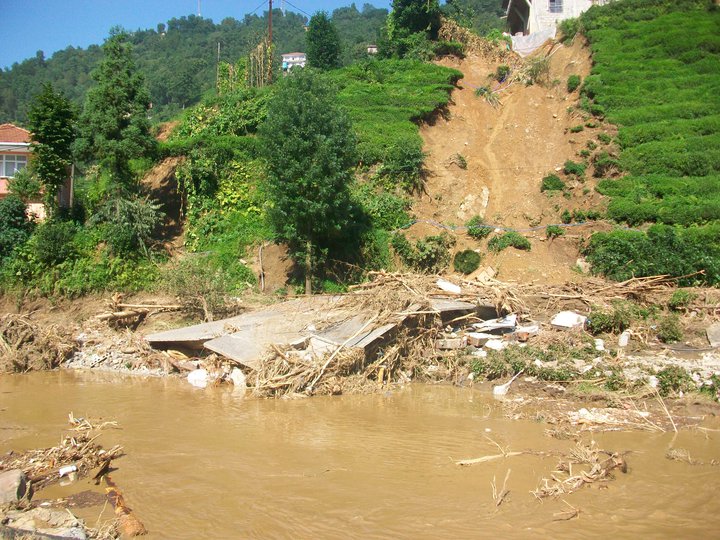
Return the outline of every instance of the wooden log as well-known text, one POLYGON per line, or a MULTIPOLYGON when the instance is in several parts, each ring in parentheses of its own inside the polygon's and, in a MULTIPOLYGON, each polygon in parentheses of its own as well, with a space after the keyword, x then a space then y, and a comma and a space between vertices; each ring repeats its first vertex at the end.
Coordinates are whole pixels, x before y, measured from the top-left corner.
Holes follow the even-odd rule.
POLYGON ((144 315, 148 313, 148 309, 138 309, 134 310, 129 310, 102 314, 95 317, 99 320, 113 321, 126 318, 144 315))

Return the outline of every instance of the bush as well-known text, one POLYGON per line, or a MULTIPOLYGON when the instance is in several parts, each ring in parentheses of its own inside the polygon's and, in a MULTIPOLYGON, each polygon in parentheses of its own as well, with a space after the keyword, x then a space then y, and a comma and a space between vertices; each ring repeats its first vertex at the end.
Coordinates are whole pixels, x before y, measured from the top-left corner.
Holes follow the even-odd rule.
POLYGON ((548 225, 546 228, 546 238, 551 239, 559 237, 565 234, 565 232, 563 228, 557 225, 548 225))
POLYGON ((10 195, 0 201, 0 259, 9 255, 17 247, 25 243, 29 236, 32 228, 32 223, 27 218, 25 204, 17 195, 10 195))
POLYGON ((696 293, 683 289, 676 289, 673 293, 668 301, 668 307, 674 311, 678 311, 689 306, 697 297, 696 293))
POLYGON ((564 165, 564 173, 568 175, 574 175, 579 178, 583 177, 586 169, 586 165, 582 163, 577 163, 571 160, 567 160, 564 165))
POLYGON ((620 333, 629 328, 639 314, 637 309, 632 303, 619 301, 614 303, 609 311, 596 307, 592 308, 587 320, 586 326, 589 332, 595 335, 603 333, 620 333))
POLYGON ((449 249, 454 245, 455 241, 445 233, 437 236, 430 236, 417 240, 414 247, 403 234, 398 233, 393 236, 391 243, 394 249, 404 264, 420 272, 432 273, 436 273, 447 267, 450 259, 450 254, 449 249))
POLYGON ((674 314, 669 314, 662 318, 659 323, 657 329, 657 335, 659 340, 664 343, 673 343, 681 341, 683 337, 683 333, 680 324, 678 316, 674 314))
POLYGON ((601 152, 593 157, 592 161, 594 168, 593 177, 600 178, 619 173, 621 169, 619 161, 607 152, 601 152))
POLYGON ((570 93, 574 92, 580 85, 582 81, 581 76, 573 74, 568 77, 567 84, 567 91, 570 93))
POLYGON ((73 241, 77 231, 77 227, 74 223, 65 221, 50 220, 40 225, 36 230, 33 239, 33 249, 36 260, 46 267, 54 266, 72 258, 76 253, 73 241))
POLYGON ((478 214, 466 222, 466 224, 468 235, 477 240, 481 240, 487 237, 494 229, 494 227, 485 224, 484 220, 478 214))
POLYGON ((105 239, 115 255, 129 255, 141 251, 147 255, 151 240, 151 236, 161 217, 158 204, 151 202, 147 199, 135 198, 128 199, 116 198, 108 201, 98 209, 97 213, 91 218, 90 223, 96 225, 101 225, 103 230, 105 239))
POLYGON ((569 129, 570 133, 578 133, 583 131, 584 130, 584 126, 581 124, 574 126, 569 129))
POLYGON ((386 185, 389 180, 389 187, 400 186, 409 193, 419 191, 422 187, 422 172, 425 156, 420 144, 410 145, 406 144, 404 145, 395 145, 390 147, 386 154, 382 165, 378 171, 378 176, 386 181, 386 185))
POLYGON ((686 370, 678 366, 668 366, 657 373, 658 385, 658 391, 663 396, 667 396, 672 393, 676 393, 688 391, 694 388, 693 382, 686 370))
POLYGON ((505 64, 498 66, 494 75, 495 80, 501 83, 505 81, 510 73, 510 67, 505 64))
POLYGON ((496 236, 491 239, 488 244, 488 249, 493 252, 497 253, 509 247, 513 247, 517 249, 530 251, 531 247, 529 240, 520 234, 514 231, 510 231, 498 236, 496 236))
POLYGON ((464 50, 464 46, 462 43, 454 41, 437 41, 433 46, 433 51, 436 56, 454 56, 462 59, 465 57, 464 50))
POLYGON ((612 140, 611 136, 608 134, 603 132, 598 134, 598 138, 602 143, 607 144, 611 144, 612 140))
POLYGON ((562 34, 562 41, 564 42, 573 39, 578 32, 582 32, 582 24, 580 18, 569 18, 561 21, 558 26, 559 29, 562 34))
POLYGON ((453 262, 455 270, 466 275, 471 273, 478 269, 482 258, 480 254, 472 250, 466 250, 456 253, 453 262))
POLYGON ((565 189, 566 185, 558 176, 554 174, 546 175, 542 180, 540 192, 550 191, 561 191, 565 189))
POLYGON ((573 219, 572 215, 568 209, 566 209, 561 213, 560 218, 563 224, 569 224, 571 223, 573 219))

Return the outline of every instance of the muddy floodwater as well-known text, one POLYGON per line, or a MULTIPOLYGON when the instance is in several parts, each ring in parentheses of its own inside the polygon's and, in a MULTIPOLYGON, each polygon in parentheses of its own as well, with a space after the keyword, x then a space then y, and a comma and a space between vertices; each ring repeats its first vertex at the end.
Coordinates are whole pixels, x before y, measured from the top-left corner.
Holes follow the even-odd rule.
MULTIPOLYGON (((720 467, 666 460, 667 448, 685 448, 699 461, 720 460, 720 423, 716 417, 705 420, 705 429, 672 433, 620 432, 582 435, 586 442, 594 438, 600 448, 627 452, 628 474, 617 471, 615 481, 592 485, 558 499, 537 500, 530 492, 554 470, 559 458, 522 455, 461 468, 453 460, 499 453, 492 439, 507 450, 569 450, 575 443, 546 436, 547 423, 506 418, 506 409, 486 392, 477 389, 415 385, 375 395, 330 397, 290 401, 241 399, 226 388, 197 389, 180 380, 149 379, 92 373, 52 372, 0 377, 0 448, 2 452, 55 445, 68 427, 67 414, 118 421, 121 429, 103 431, 99 440, 106 448, 121 443, 128 454, 116 462, 112 478, 124 492, 128 504, 150 532, 148 538, 595 538, 667 538, 716 537, 720 528, 720 467), (508 472, 509 496, 496 508, 490 483, 495 479, 499 490, 508 472), (555 519, 570 506, 580 510, 579 517, 564 522, 555 519)), ((101 510, 91 507, 79 513, 92 524, 101 510)), ((60 496, 53 489, 35 498, 60 496)))

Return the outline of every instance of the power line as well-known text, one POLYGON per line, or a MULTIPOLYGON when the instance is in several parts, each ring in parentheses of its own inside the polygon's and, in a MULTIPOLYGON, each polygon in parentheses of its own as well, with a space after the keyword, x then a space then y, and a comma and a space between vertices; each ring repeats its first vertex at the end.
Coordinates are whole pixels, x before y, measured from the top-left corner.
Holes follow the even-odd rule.
POLYGON ((298 11, 310 18, 312 16, 311 15, 299 8, 293 4, 288 0, 285 0, 285 4, 286 3, 293 8, 298 11))

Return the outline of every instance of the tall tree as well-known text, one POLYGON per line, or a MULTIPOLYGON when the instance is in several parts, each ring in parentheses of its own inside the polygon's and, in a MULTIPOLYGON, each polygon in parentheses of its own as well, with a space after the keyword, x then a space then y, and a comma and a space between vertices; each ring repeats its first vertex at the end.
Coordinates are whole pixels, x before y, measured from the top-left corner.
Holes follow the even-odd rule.
POLYGON ((392 5, 392 10, 388 18, 387 25, 388 37, 392 40, 400 39, 418 32, 426 32, 430 38, 436 38, 440 23, 440 8, 438 0, 393 0, 392 5))
POLYGON ((39 179, 45 191, 46 205, 49 209, 54 209, 58 191, 68 177, 73 158, 73 146, 76 135, 76 119, 74 109, 68 100, 60 93, 55 93, 52 84, 48 83, 43 86, 43 90, 32 101, 28 114, 28 126, 31 132, 33 159, 31 163, 32 170, 39 179))
POLYGON ((147 114, 150 106, 150 98, 144 84, 144 78, 136 69, 128 34, 114 28, 103 46, 104 57, 92 74, 97 85, 88 92, 81 118, 81 137, 78 142, 79 149, 84 155, 92 157, 98 161, 102 171, 109 175, 112 189, 118 192, 133 191, 130 160, 148 154, 154 147, 155 141, 150 132, 147 114))
POLYGON ((304 265, 306 293, 310 293, 314 261, 354 223, 349 185, 353 178, 356 142, 349 118, 337 105, 334 89, 310 67, 291 74, 282 81, 269 107, 268 118, 260 130, 268 166, 268 193, 272 206, 269 216, 277 237, 289 243, 296 261, 304 265))
POLYGON ((339 67, 341 50, 340 39, 336 28, 325 12, 320 11, 311 17, 306 35, 307 64, 311 67, 325 70, 339 67))

